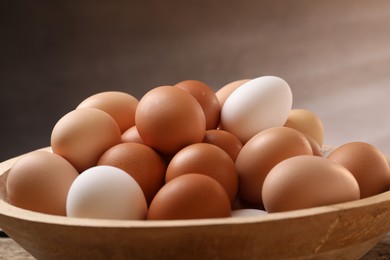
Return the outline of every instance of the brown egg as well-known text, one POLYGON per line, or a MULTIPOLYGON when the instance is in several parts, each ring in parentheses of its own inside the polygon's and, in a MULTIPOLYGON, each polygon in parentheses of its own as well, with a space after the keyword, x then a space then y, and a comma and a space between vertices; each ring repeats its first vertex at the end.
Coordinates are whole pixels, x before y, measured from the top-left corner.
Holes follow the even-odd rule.
POLYGON ((200 105, 194 97, 186 91, 176 87, 170 86, 163 86, 152 89, 141 98, 136 110, 135 119, 137 129, 144 143, 162 153, 167 154, 174 154, 182 148, 193 143, 197 143, 202 141, 206 130, 206 122, 204 113, 200 105))
POLYGON ((143 191, 148 203, 149 204, 159 189, 163 186, 166 166, 163 160, 158 153, 151 148, 143 144, 135 143, 122 143, 110 148, 102 155, 97 164, 98 165, 107 165, 116 167, 122 169, 135 179, 135 180, 140 186, 143 191))
POLYGON ((236 160, 236 166, 239 179, 239 197, 251 204, 261 207, 262 203, 262 196, 261 198, 263 182, 269 171, 278 163, 290 157, 301 155, 312 155, 312 149, 309 142, 303 134, 291 128, 283 127, 273 127, 265 130, 252 137, 242 148, 236 160))
POLYGON ((136 126, 134 126, 127 129, 123 134, 122 132, 121 141, 123 143, 128 142, 139 143, 144 144, 144 143, 142 139, 139 134, 136 126))
POLYGON ((22 156, 13 166, 10 170, 7 178, 6 185, 7 195, 9 203, 15 206, 33 211, 50 214, 66 216, 66 200, 68 192, 72 183, 79 174, 75 168, 70 163, 60 156, 47 151, 34 151, 22 156))
POLYGON ((292 109, 289 114, 286 122, 284 126, 292 128, 297 130, 303 133, 312 136, 316 140, 320 147, 322 147, 324 139, 324 128, 322 123, 318 116, 312 112, 308 110, 304 109, 292 109))
POLYGON ((390 171, 388 162, 386 156, 378 149, 374 146, 370 144, 362 142, 352 142, 343 145, 337 148, 329 154, 328 158, 346 167, 355 177, 360 187, 360 194, 361 198, 364 198, 378 194, 389 190, 390 182, 390 171))
POLYGON ((236 89, 240 86, 250 80, 248 79, 241 79, 243 80, 239 80, 231 82, 221 88, 215 93, 219 102, 221 107, 222 107, 226 100, 229 95, 236 89))
POLYGON ((80 172, 85 170, 90 167, 95 166, 101 155, 109 148, 121 142, 121 132, 115 120, 110 115, 103 111, 95 108, 83 108, 71 111, 60 119, 53 128, 51 136, 51 144, 53 152, 65 158, 80 172))
POLYGON ((108 91, 106 92, 102 92, 91 96, 84 100, 78 105, 77 109, 82 108, 95 108, 100 109, 104 111, 113 117, 117 123, 122 133, 129 128, 135 125, 135 111, 138 104, 138 100, 130 94, 124 92, 116 91, 108 91))
POLYGON ((212 130, 207 130, 205 136, 203 140, 204 143, 209 143, 217 146, 224 150, 225 152, 229 154, 233 161, 235 161, 243 145, 242 143, 236 136, 229 132, 222 130, 210 129, 212 130))
POLYGON ((262 191, 263 200, 265 208, 269 213, 287 211, 334 204, 360 199, 360 193, 358 183, 351 173, 344 167, 326 158, 315 156, 304 155, 302 156, 296 156, 285 160, 276 165, 269 173, 265 179, 262 191))
POLYGON ((316 140, 311 136, 307 134, 304 134, 307 139, 308 140, 310 144, 312 149, 313 155, 318 156, 323 156, 322 150, 320 146, 316 140))
POLYGON ((236 170, 234 163, 228 154, 220 148, 214 145, 205 143, 197 143, 186 147, 179 151, 171 160, 167 168, 165 179, 168 182, 179 176, 190 173, 198 173, 210 176, 219 182, 225 189, 232 203, 237 196, 238 180, 236 170))
POLYGON ((163 186, 156 195, 150 205, 147 217, 148 220, 162 220, 185 219, 221 218, 231 216, 231 209, 229 199, 224 189, 217 181, 210 177, 202 174, 185 174, 174 179, 163 186))
POLYGON ((185 80, 176 84, 175 86, 187 91, 198 101, 202 108, 205 115, 206 121, 206 129, 216 129, 219 124, 219 120, 221 107, 217 98, 214 92, 208 85, 201 81, 195 80, 185 80))

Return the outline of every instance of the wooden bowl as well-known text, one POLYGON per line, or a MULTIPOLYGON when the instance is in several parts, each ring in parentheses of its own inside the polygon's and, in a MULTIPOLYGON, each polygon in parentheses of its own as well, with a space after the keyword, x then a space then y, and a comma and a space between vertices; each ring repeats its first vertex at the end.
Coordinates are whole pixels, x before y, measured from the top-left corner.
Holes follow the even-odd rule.
POLYGON ((195 259, 335 259, 357 259, 375 246, 390 229, 390 192, 357 201, 307 209, 252 217, 195 220, 161 221, 131 221, 70 218, 38 213, 15 207, 7 203, 5 184, 9 169, 17 158, 0 163, 0 227, 12 238, 36 258, 41 259, 195 259))

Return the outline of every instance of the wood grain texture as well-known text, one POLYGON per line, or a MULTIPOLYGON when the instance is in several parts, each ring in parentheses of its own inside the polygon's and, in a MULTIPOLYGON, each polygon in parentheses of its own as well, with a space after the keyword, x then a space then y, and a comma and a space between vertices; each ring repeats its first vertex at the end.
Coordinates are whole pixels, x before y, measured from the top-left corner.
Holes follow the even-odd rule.
MULTIPOLYGON (((36 259, 26 251, 19 245, 13 240, 9 238, 0 238, 0 253, 1 251, 0 259, 8 259, 23 260, 36 259)), ((383 239, 373 248, 360 259, 362 260, 386 260, 390 258, 390 235, 388 235, 383 239)))

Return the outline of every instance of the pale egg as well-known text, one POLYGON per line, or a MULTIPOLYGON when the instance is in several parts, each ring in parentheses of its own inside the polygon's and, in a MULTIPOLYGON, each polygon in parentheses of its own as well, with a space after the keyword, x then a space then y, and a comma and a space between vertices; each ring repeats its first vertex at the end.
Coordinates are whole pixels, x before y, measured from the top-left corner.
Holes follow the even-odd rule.
POLYGON ((221 128, 234 134, 245 144, 251 137, 264 130, 271 127, 284 126, 292 106, 292 93, 290 87, 287 82, 280 78, 275 76, 263 76, 249 81, 240 86, 229 95, 224 104, 221 111, 221 118, 220 120, 221 128))

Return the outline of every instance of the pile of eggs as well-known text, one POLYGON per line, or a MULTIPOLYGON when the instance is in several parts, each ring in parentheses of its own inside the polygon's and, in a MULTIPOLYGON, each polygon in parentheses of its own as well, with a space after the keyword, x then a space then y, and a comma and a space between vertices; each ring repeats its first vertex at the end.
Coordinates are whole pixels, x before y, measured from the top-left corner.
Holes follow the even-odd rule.
POLYGON ((390 169, 385 155, 371 144, 360 142, 347 143, 324 155, 324 129, 320 119, 313 112, 303 109, 292 109, 293 99, 291 89, 286 81, 276 76, 263 76, 254 79, 233 81, 215 92, 206 83, 195 80, 185 80, 173 86, 161 86, 151 89, 139 100, 127 93, 114 91, 98 93, 82 101, 78 107, 61 118, 54 126, 51 137, 51 151, 33 151, 21 157, 10 170, 6 182, 7 198, 10 204, 26 209, 49 214, 86 218, 146 220, 217 218, 282 212, 351 201, 375 195, 390 190, 390 169))

